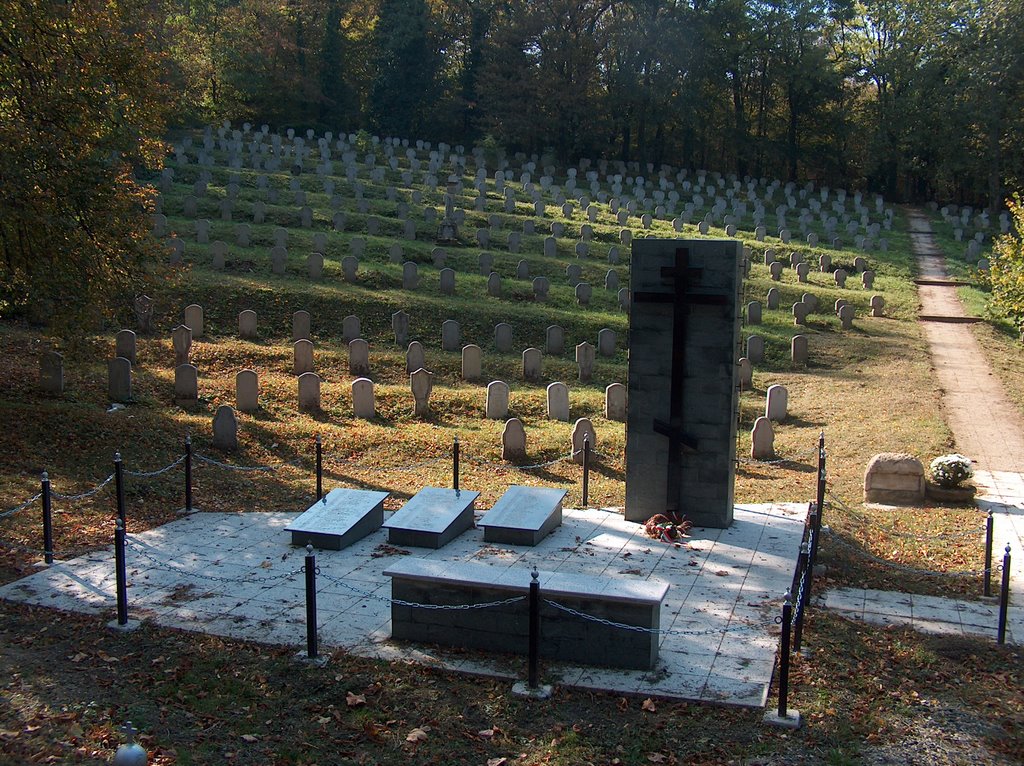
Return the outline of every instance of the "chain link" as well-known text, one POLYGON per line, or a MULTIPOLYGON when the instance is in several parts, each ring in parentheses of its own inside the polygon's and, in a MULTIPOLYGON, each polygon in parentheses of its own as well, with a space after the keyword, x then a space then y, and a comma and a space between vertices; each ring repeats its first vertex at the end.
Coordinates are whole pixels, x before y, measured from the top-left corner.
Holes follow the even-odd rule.
POLYGON ((401 606, 431 610, 440 610, 463 611, 491 608, 513 604, 526 600, 527 596, 519 596, 497 601, 473 604, 453 605, 426 604, 381 596, 359 589, 335 577, 325 573, 321 576, 326 580, 349 590, 362 597, 384 603, 401 606))
POLYGON ((370 472, 380 473, 393 472, 408 472, 416 470, 426 466, 449 461, 449 457, 439 457, 418 463, 401 466, 385 467, 373 466, 359 463, 353 460, 335 459, 330 460, 330 465, 343 465, 356 468, 370 472))
POLYGON ((871 520, 864 515, 854 510, 830 490, 827 490, 827 497, 836 503, 838 508, 863 524, 874 527, 887 534, 894 537, 919 541, 940 540, 953 540, 964 539, 975 536, 985 531, 985 525, 961 532, 932 535, 923 535, 907 532, 902 532, 889 527, 878 525, 873 525, 871 520))
POLYGON ((159 476, 169 471, 179 465, 185 460, 186 456, 185 453, 173 462, 163 468, 148 472, 124 470, 124 473, 130 476, 140 478, 151 478, 159 476))
POLYGON ((301 464, 302 459, 300 458, 275 466, 238 466, 222 462, 198 453, 193 453, 193 457, 202 462, 226 469, 245 472, 273 472, 281 469, 285 467, 293 467, 301 464))
MULTIPOLYGON (((465 461, 477 466, 486 467, 496 467, 509 468, 522 471, 535 470, 550 467, 573 457, 574 453, 571 452, 567 454, 546 462, 534 464, 522 465, 512 464, 505 462, 484 461, 469 457, 465 461)), ((574 454, 582 454, 581 450, 574 454)))
POLYGON ((773 626, 775 622, 765 623, 744 623, 733 626, 728 625, 724 627, 687 631, 668 629, 656 629, 620 623, 583 612, 548 599, 544 599, 545 603, 556 609, 588 621, 612 627, 641 633, 665 635, 683 636, 709 635, 728 631, 732 632, 745 631, 762 631, 773 626))
POLYGON ((115 474, 112 473, 99 484, 90 490, 74 495, 67 495, 51 490, 51 495, 53 498, 67 501, 73 501, 83 499, 95 495, 115 478, 115 474))
POLYGON ((0 514, 0 520, 5 519, 29 507, 36 501, 42 497, 42 493, 40 492, 25 501, 19 505, 0 514))
POLYGON ((129 548, 142 558, 147 560, 156 568, 179 575, 192 578, 227 583, 267 583, 291 578, 302 572, 302 568, 282 574, 259 577, 248 577, 235 578, 204 574, 183 569, 173 566, 169 562, 159 560, 152 555, 141 545, 132 538, 126 536, 125 541, 126 548, 129 548))
MULTIPOLYGON (((834 533, 829 532, 828 539, 866 559, 884 566, 911 574, 940 577, 961 578, 984 576, 986 569, 964 572, 944 572, 925 569, 902 564, 881 558, 846 541, 834 533)), ((992 567, 993 570, 1002 568, 1000 567, 992 567)))

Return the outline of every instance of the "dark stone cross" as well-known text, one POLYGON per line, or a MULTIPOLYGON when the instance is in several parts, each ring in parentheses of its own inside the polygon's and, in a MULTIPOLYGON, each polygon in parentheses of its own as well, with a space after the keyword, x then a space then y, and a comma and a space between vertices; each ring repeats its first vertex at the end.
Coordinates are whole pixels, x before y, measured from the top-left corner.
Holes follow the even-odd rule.
POLYGON ((640 303, 671 303, 673 307, 672 334, 672 356, 670 389, 670 417, 668 422, 657 418, 653 420, 653 431, 668 438, 669 455, 666 494, 666 511, 680 513, 680 492, 682 481, 681 463, 683 454, 697 452, 697 441, 685 433, 682 428, 685 403, 684 391, 686 371, 686 334, 691 307, 698 305, 711 306, 724 306, 729 303, 724 295, 695 292, 690 288, 700 286, 702 269, 689 266, 689 248, 676 248, 673 266, 661 267, 660 272, 663 279, 672 285, 672 292, 635 292, 633 300, 640 303))

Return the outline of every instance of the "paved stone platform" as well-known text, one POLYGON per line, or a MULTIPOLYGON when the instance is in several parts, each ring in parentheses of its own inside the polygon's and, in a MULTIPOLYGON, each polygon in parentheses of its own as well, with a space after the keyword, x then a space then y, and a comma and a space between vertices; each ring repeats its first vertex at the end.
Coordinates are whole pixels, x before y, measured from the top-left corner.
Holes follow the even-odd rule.
MULTIPOLYGON (((734 523, 729 529, 696 529, 681 547, 646 538, 641 528, 613 510, 565 510, 562 525, 536 546, 495 545, 483 541, 483 529, 473 528, 439 550, 412 549, 410 555, 437 561, 482 563, 500 569, 530 569, 669 582, 670 587, 663 606, 660 656, 654 671, 620 670, 545 662, 543 671, 547 679, 570 686, 754 707, 764 706, 775 665, 780 630, 775 623, 783 593, 791 582, 807 504, 736 506, 734 523)), ((304 580, 299 572, 306 550, 291 546, 287 527, 297 513, 198 513, 128 538, 129 616, 166 626, 262 642, 305 647, 304 580)), ((382 574, 403 551, 387 543, 387 531, 381 528, 344 550, 317 552, 319 632, 324 650, 340 647, 359 655, 392 660, 409 660, 463 672, 513 678, 523 670, 523 658, 454 651, 390 641, 390 579, 382 574)), ((113 614, 115 573, 112 548, 54 565, 1 588, 0 598, 73 611, 113 614)))
MULTIPOLYGON (((998 620, 998 603, 988 603, 880 590, 852 588, 840 588, 827 591, 814 599, 812 605, 819 608, 827 608, 847 617, 878 625, 904 625, 920 632, 954 636, 977 636, 996 639, 998 620)), ((1024 608, 1011 606, 1008 610, 1006 642, 1018 645, 1024 643, 1024 608)))

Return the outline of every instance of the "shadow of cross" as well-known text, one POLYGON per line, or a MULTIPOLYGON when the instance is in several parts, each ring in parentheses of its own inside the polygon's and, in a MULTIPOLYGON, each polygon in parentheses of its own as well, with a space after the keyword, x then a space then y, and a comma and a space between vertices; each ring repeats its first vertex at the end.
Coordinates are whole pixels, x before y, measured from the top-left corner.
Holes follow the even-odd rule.
POLYGON ((702 269, 689 266, 689 248, 676 248, 673 265, 662 267, 660 271, 662 279, 670 288, 669 292, 640 291, 634 294, 633 300, 640 303, 672 303, 672 356, 670 389, 670 418, 668 422, 658 419, 653 419, 653 431, 668 438, 668 457, 666 495, 666 511, 680 512, 680 497, 683 454, 697 452, 697 441, 683 431, 685 403, 684 388, 685 384, 688 317, 694 306, 728 306, 728 298, 720 293, 696 292, 693 288, 700 288, 702 269))

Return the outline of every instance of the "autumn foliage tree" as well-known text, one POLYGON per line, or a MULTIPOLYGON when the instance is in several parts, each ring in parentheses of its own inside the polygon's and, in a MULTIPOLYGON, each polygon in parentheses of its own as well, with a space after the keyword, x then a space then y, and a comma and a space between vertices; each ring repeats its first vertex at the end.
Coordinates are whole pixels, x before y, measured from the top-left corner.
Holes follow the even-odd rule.
POLYGON ((162 160, 162 116, 166 98, 160 86, 160 66, 149 21, 150 4, 139 0, 76 0, 72 4, 41 0, 0 0, 0 295, 0 316, 24 316, 70 332, 84 320, 100 318, 129 296, 145 278, 148 262, 155 254, 146 213, 151 193, 135 180, 134 169, 145 163, 155 169, 162 160))
POLYGON ((995 309, 1011 319, 1019 328, 1024 329, 1024 202, 1019 195, 1014 195, 1013 199, 1007 201, 1013 220, 1013 229, 997 239, 991 257, 990 279, 992 292, 992 304, 995 309))

